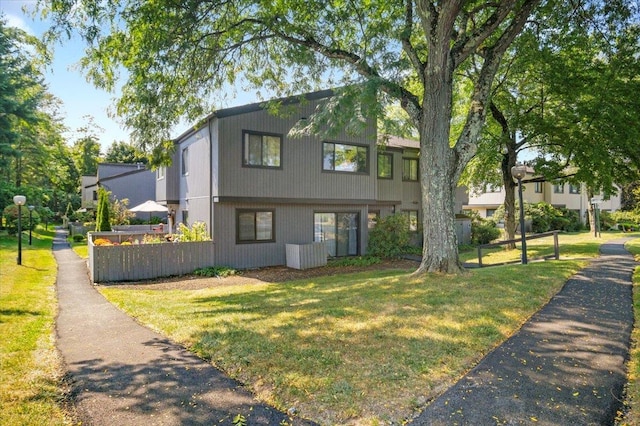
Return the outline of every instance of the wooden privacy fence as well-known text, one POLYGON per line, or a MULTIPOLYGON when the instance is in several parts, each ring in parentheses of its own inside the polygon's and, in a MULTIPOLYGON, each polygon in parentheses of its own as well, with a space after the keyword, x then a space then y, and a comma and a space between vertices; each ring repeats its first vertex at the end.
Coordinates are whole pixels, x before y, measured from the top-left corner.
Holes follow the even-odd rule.
MULTIPOLYGON (((557 230, 544 233, 536 234, 530 236, 526 236, 525 239, 527 241, 535 239, 544 238, 550 236, 554 236, 554 255, 550 256, 545 256, 545 258, 554 258, 559 261, 559 248, 558 235, 560 231, 557 230)), ((499 241, 500 242, 479 245, 477 246, 478 262, 478 267, 483 267, 482 260, 482 248, 490 248, 499 247, 508 244, 518 243, 522 241, 519 237, 518 239, 499 241)))
MULTIPOLYGON (((132 234, 117 234, 95 233, 88 238, 89 263, 90 278, 94 282, 134 281, 190 273, 196 269, 214 265, 214 245, 213 241, 197 242, 142 244, 103 246, 97 246, 93 244, 93 238, 105 238, 115 242, 126 241, 132 234)), ((141 238, 142 234, 136 236, 141 238)))

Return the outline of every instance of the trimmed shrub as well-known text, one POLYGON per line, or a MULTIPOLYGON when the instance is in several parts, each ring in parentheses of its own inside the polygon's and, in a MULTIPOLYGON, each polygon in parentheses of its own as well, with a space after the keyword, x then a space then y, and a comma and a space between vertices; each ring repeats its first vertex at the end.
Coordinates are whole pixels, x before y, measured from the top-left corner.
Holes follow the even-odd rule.
POLYGON ((238 274, 237 270, 230 267, 224 266, 211 266, 213 267, 208 267, 196 269, 192 274, 199 276, 212 277, 225 278, 223 277, 233 276, 238 274))
POLYGON ((403 254, 405 247, 409 244, 410 238, 409 224, 406 215, 399 213, 384 217, 378 219, 374 228, 370 230, 367 252, 369 256, 385 258, 396 258, 403 254))
POLYGON ((471 233, 473 243, 478 244, 487 244, 496 239, 500 237, 501 233, 500 229, 498 229, 493 221, 486 221, 484 222, 472 222, 472 226, 471 233))
MULTIPOLYGON (((13 235, 17 233, 18 211, 18 205, 12 204, 5 207, 3 211, 3 215, 5 219, 5 225, 9 234, 13 235)), ((27 206, 21 206, 21 228, 24 232, 29 230, 29 210, 27 206)), ((32 211, 31 226, 31 230, 35 229, 36 225, 40 223, 40 216, 36 210, 32 211)))

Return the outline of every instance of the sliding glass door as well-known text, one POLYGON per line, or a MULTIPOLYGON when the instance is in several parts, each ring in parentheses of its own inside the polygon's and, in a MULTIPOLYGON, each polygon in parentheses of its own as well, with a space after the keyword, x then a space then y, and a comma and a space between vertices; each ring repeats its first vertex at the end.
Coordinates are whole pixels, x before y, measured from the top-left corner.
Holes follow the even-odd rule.
POLYGON ((319 242, 325 242, 329 255, 334 257, 339 256, 345 256, 358 255, 359 228, 358 230, 359 217, 359 213, 314 213, 314 241, 319 242))

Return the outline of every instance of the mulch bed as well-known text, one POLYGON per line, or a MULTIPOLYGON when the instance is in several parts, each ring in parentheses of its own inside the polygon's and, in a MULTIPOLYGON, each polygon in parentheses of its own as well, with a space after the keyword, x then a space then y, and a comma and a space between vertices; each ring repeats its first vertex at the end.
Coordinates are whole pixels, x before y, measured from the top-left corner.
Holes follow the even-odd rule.
POLYGON ((241 271, 240 274, 223 278, 209 277, 204 277, 193 275, 188 275, 135 282, 119 283, 101 283, 98 285, 124 289, 167 290, 193 290, 230 285, 239 285, 264 282, 275 283, 303 279, 367 271, 392 269, 415 270, 418 266, 417 262, 410 260, 391 260, 368 266, 327 266, 303 270, 299 270, 282 266, 268 267, 241 271))

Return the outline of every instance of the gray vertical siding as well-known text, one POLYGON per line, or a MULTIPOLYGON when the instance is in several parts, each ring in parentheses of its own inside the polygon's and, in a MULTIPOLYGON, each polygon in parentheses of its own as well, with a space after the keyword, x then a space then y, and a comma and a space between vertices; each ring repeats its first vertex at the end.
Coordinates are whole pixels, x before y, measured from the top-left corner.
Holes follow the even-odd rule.
POLYGON ((286 264, 286 244, 308 244, 314 241, 314 212, 358 212, 360 216, 360 235, 359 248, 361 253, 365 253, 366 245, 366 230, 368 209, 366 205, 327 205, 263 204, 233 203, 214 203, 214 225, 215 259, 218 264, 231 266, 237 268, 248 268, 286 264), (275 242, 264 243, 236 244, 236 209, 271 209, 275 211, 275 242))
POLYGON ((287 118, 274 117, 263 110, 219 119, 219 146, 220 164, 225 166, 219 169, 219 184, 217 196, 293 198, 344 199, 374 199, 376 185, 375 144, 376 128, 373 119, 365 134, 355 137, 344 134, 337 136, 330 141, 369 145, 369 172, 365 174, 339 173, 326 172, 322 171, 322 139, 315 137, 290 138, 286 135, 298 120, 311 114, 317 104, 311 103, 300 107, 302 111, 287 118), (242 140, 243 130, 283 134, 281 169, 271 169, 242 167, 242 140))
MULTIPOLYGON (((156 179, 155 172, 148 170, 143 170, 139 172, 111 178, 105 180, 102 186, 112 192, 112 197, 121 200, 125 198, 129 200, 128 207, 130 208, 140 204, 148 200, 155 200, 155 195, 156 179)), ((146 213, 137 213, 136 217, 144 220, 148 220, 150 214, 146 213)), ((160 217, 166 217, 165 213, 156 212, 151 214, 160 217)))
POLYGON ((181 212, 188 209, 188 225, 190 226, 197 221, 210 223, 210 152, 208 128, 204 127, 190 136, 187 140, 180 144, 177 155, 180 166, 182 162, 182 152, 185 148, 188 149, 188 155, 187 174, 185 175, 181 167, 179 168, 180 178, 180 206, 177 217, 177 221, 181 221, 181 212))
POLYGON ((165 167, 165 174, 164 178, 156 180, 156 201, 163 204, 179 200, 180 196, 180 187, 179 189, 180 180, 179 145, 175 145, 175 149, 172 155, 172 164, 165 167))

